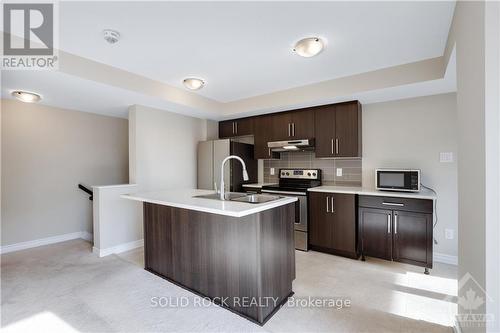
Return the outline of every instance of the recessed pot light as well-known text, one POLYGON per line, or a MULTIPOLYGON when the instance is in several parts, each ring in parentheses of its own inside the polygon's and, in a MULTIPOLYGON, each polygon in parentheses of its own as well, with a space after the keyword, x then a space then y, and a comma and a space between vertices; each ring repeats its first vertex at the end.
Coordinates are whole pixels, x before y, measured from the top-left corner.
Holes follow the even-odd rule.
POLYGON ((204 80, 197 78, 187 78, 183 80, 183 83, 185 87, 191 90, 197 90, 201 89, 204 85, 205 84, 204 80))
POLYGON ((19 91, 14 91, 10 94, 14 97, 19 100, 23 102, 29 103, 33 103, 37 102, 41 100, 41 96, 38 94, 30 92, 17 90, 19 91))
POLYGON ((293 49, 294 52, 299 55, 303 57, 312 57, 318 54, 322 51, 324 47, 324 43, 320 38, 316 37, 308 37, 310 38, 305 38, 298 41, 293 49))

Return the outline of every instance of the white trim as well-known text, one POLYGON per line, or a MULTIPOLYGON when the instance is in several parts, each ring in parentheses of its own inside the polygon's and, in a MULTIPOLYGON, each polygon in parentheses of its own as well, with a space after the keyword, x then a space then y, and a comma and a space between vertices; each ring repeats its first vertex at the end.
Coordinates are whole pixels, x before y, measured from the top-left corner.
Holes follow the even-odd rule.
POLYGON ((138 248, 143 246, 144 245, 144 241, 145 240, 142 239, 138 240, 126 243, 103 249, 100 249, 96 247, 93 247, 93 253, 96 253, 99 257, 103 257, 112 254, 117 254, 138 248))
POLYGON ((52 244, 80 238, 89 241, 93 239, 92 234, 85 231, 77 232, 60 235, 29 241, 23 242, 2 246, 0 247, 0 253, 3 254, 22 250, 52 244))
POLYGON ((440 253, 435 253, 434 252, 433 257, 434 262, 438 262, 453 265, 458 265, 458 257, 456 256, 440 253))
POLYGON ((459 320, 458 321, 458 316, 455 316, 454 324, 452 328, 453 328, 454 333, 462 333, 462 331, 459 320))
POLYGON ((81 232, 82 234, 80 238, 81 238, 87 241, 92 242, 93 242, 93 234, 86 231, 81 232))

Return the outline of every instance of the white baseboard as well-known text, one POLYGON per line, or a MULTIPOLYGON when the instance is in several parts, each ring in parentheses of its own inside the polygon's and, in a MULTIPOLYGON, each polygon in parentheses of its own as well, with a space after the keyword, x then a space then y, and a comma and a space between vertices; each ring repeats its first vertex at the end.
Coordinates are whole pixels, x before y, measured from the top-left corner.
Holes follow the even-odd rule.
POLYGON ((112 254, 116 254, 124 252, 138 248, 143 246, 144 245, 144 241, 145 240, 141 239, 139 240, 130 242, 107 248, 103 249, 97 248, 98 247, 93 247, 93 252, 97 254, 99 257, 103 257, 112 254))
POLYGON ((458 265, 458 258, 459 257, 446 254, 439 253, 435 253, 434 252, 433 257, 434 262, 438 262, 453 265, 458 265))
POLYGON ((457 318, 457 317, 456 315, 454 322, 454 324, 453 329, 454 333, 462 333, 462 329, 461 328, 460 323, 457 318))
POLYGON ((92 234, 85 231, 77 232, 71 233, 55 236, 29 241, 2 246, 0 249, 0 253, 3 254, 37 247, 66 241, 76 239, 83 239, 89 241, 93 240, 92 234))

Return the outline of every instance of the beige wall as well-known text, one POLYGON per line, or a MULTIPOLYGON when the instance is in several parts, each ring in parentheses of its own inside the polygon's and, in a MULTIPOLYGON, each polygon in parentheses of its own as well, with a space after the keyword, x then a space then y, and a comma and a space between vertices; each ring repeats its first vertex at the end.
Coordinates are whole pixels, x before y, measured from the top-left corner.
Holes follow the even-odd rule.
POLYGON ((499 109, 499 89, 500 9, 497 2, 470 1, 459 1, 456 6, 448 43, 448 48, 455 44, 457 61, 457 109, 459 134, 458 138, 459 236, 459 280, 472 274, 475 283, 462 286, 459 284, 458 297, 466 297, 470 288, 486 301, 474 309, 465 308, 459 304, 458 309, 459 314, 488 314, 494 319, 483 325, 462 323, 461 328, 463 332, 500 332, 500 278, 499 239, 500 235, 499 220, 499 144, 500 138, 499 109))
POLYGON ((437 208, 438 216, 438 223, 434 231, 434 235, 438 242, 434 247, 434 252, 453 256, 457 256, 457 213, 458 209, 457 204, 457 125, 456 94, 446 94, 387 102, 363 105, 363 187, 374 187, 374 170, 379 167, 410 168, 422 169, 422 183, 436 190, 438 194, 437 208), (440 152, 452 152, 454 156, 454 163, 440 163, 439 158, 440 152), (454 229, 455 239, 451 240, 445 240, 445 228, 454 229))
POLYGON ((127 120, 33 104, 28 104, 10 100, 2 100, 1 123, 1 151, 2 157, 1 180, 1 217, 1 246, 82 231, 92 232, 92 204, 85 193, 77 189, 77 184, 81 182, 91 185, 113 184, 128 182, 128 163, 127 120))
POLYGON ((185 116, 161 110, 136 105, 129 108, 130 156, 130 182, 138 185, 140 191, 186 188, 197 188, 197 146, 199 141, 207 140, 207 120, 185 116))

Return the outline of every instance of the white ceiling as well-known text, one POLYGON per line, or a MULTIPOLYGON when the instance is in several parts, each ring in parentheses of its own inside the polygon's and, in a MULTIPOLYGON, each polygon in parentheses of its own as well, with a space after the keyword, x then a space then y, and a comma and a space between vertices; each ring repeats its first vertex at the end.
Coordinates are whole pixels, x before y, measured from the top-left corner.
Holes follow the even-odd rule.
POLYGON ((198 75, 206 80, 207 84, 198 94, 223 102, 231 101, 322 81, 439 56, 443 54, 454 9, 455 2, 218 2, 60 2, 60 46, 62 50, 176 86, 181 87, 182 78, 198 75), (296 40, 317 34, 327 40, 327 48, 318 57, 305 59, 292 54, 291 49, 296 40), (122 35, 122 40, 113 46, 105 43, 101 34, 104 28, 117 29, 122 35))
MULTIPOLYGON (((221 115, 188 108, 181 108, 163 99, 104 84, 55 71, 5 71, 1 73, 2 91, 2 98, 12 98, 10 94, 12 90, 20 89, 40 93, 43 97, 40 104, 55 106, 65 109, 72 109, 111 116, 127 118, 129 105, 138 104, 197 117, 218 120, 228 118, 221 115)), ((324 104, 353 100, 358 100, 362 103, 366 104, 451 92, 456 91, 456 57, 454 51, 451 55, 445 75, 442 79, 427 81, 384 89, 380 89, 321 101, 324 104)), ((254 111, 243 114, 241 116, 255 115, 263 112, 254 111)), ((296 107, 304 107, 310 105, 299 105, 296 107)))
POLYGON ((66 74, 58 71, 40 71, 23 70, 19 71, 3 71, 1 77, 2 98, 12 98, 11 92, 15 90, 22 90, 35 92, 41 95, 42 99, 39 103, 45 105, 54 106, 65 109, 81 111, 117 117, 127 118, 129 106, 137 104, 170 111, 174 110, 179 113, 201 118, 217 119, 217 116, 201 110, 195 110, 188 108, 179 108, 179 105, 174 105, 166 100, 132 91, 66 74))

